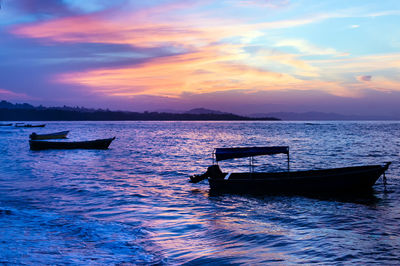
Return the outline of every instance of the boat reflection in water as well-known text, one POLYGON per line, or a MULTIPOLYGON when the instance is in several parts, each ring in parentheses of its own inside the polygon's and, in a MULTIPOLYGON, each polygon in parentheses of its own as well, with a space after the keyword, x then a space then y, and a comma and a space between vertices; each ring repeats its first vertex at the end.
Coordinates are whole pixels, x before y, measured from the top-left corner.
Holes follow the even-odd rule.
POLYGON ((358 193, 367 191, 371 189, 381 175, 388 169, 390 162, 388 162, 383 165, 369 165, 305 171, 289 171, 289 147, 285 146, 275 146, 271 147, 252 147, 230 148, 219 148, 215 149, 213 156, 215 163, 207 169, 206 174, 190 176, 190 182, 196 183, 208 178, 211 191, 224 191, 244 193, 293 193, 297 194, 312 193, 316 194, 323 193, 358 193), (288 170, 281 172, 252 172, 252 156, 280 154, 287 154, 288 170), (221 171, 218 162, 223 160, 250 157, 250 171, 245 173, 225 173, 221 171))

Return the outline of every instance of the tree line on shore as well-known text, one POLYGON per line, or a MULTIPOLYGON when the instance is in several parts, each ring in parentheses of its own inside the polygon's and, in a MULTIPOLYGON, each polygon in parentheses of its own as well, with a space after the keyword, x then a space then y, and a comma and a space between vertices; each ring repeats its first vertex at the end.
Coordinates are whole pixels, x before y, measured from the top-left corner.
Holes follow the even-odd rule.
POLYGON ((203 113, 199 114, 187 113, 146 112, 113 111, 100 109, 89 109, 81 107, 45 107, 41 106, 37 107, 27 104, 14 104, 4 101, 0 101, 0 121, 208 121, 226 120, 235 121, 243 120, 247 121, 262 120, 281 120, 274 117, 254 118, 228 113, 203 113))

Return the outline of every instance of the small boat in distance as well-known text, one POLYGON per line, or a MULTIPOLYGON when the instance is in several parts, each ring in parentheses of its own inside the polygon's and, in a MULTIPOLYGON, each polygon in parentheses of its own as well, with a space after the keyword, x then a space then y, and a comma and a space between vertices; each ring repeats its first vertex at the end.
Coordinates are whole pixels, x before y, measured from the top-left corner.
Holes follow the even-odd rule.
POLYGON ((10 123, 4 124, 5 123, 0 123, 0 126, 11 126, 14 124, 10 123))
POLYGON ((45 127, 45 124, 34 125, 30 124, 19 123, 15 124, 15 127, 24 127, 28 128, 39 127, 45 127))
POLYGON ((108 149, 108 148, 111 143, 115 138, 114 136, 113 138, 101 139, 86 141, 76 141, 72 142, 60 141, 53 141, 33 140, 29 140, 30 148, 31 150, 35 150, 58 149, 108 149))
POLYGON ((66 138, 69 131, 64 131, 60 132, 45 134, 37 134, 34 132, 29 136, 31 140, 37 140, 54 139, 64 139, 66 138))
POLYGON ((190 176, 190 183, 196 183, 208 178, 210 190, 245 193, 291 193, 295 194, 320 193, 329 193, 333 194, 362 192, 370 190, 381 175, 385 173, 391 163, 389 161, 384 165, 372 165, 325 169, 318 170, 298 171, 289 171, 289 147, 285 146, 276 146, 272 147, 252 147, 230 148, 219 148, 215 149, 213 156, 215 163, 207 169, 206 174, 190 176), (250 157, 250 169, 252 169, 252 157, 260 155, 271 155, 280 153, 287 154, 288 170, 280 172, 253 172, 252 170, 244 173, 226 173, 222 172, 217 162, 224 160, 238 158, 250 157))

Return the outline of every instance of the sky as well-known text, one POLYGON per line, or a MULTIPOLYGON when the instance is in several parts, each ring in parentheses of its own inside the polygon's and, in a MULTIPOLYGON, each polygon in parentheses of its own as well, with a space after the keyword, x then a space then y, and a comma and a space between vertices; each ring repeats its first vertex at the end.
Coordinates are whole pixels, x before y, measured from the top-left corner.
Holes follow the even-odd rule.
POLYGON ((17 103, 25 102, 47 106, 79 106, 133 111, 184 110, 201 107, 240 114, 279 112, 334 112, 338 114, 400 116, 400 0, 377 0, 221 0, 149 0, 145 1, 113 0, 2 0, 0 12, 0 99, 17 103))

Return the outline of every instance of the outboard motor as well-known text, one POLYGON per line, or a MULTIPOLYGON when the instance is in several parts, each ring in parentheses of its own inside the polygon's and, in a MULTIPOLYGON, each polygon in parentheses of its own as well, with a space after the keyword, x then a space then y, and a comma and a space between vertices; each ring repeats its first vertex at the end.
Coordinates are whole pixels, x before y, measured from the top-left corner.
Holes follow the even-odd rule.
POLYGON ((213 166, 209 166, 207 172, 209 177, 215 179, 223 179, 225 175, 221 170, 219 166, 220 165, 211 165, 213 166))
POLYGON ((224 178, 224 175, 220 169, 218 165, 211 165, 213 166, 209 166, 207 170, 204 174, 200 175, 194 175, 190 177, 190 183, 197 183, 209 177, 212 178, 216 179, 220 179, 224 178))
POLYGON ((35 140, 37 135, 34 131, 31 135, 30 133, 30 137, 29 135, 30 139, 35 140))

